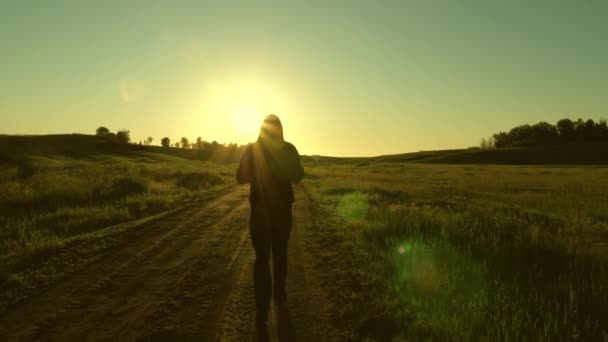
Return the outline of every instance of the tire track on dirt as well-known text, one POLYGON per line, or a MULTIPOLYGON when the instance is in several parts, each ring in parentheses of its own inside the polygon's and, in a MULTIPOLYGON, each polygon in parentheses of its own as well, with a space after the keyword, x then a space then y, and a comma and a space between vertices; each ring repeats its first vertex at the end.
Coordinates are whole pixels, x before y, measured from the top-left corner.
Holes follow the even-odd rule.
POLYGON ((217 236, 207 247, 208 253, 202 253, 187 275, 183 277, 176 286, 174 292, 160 305, 155 308, 147 318, 150 323, 150 334, 143 336, 142 340, 175 340, 204 341, 213 340, 217 333, 217 326, 223 315, 223 309, 229 294, 233 292, 233 287, 236 282, 234 278, 240 268, 242 268, 248 251, 244 247, 248 239, 248 232, 246 228, 246 205, 242 205, 235 214, 236 220, 230 225, 235 228, 228 234, 217 236))
MULTIPOLYGON (((197 223, 198 215, 193 215, 188 221, 195 220, 194 225, 200 233, 191 234, 187 233, 177 237, 179 241, 167 241, 142 263, 133 265, 121 271, 109 286, 105 286, 90 297, 97 301, 104 298, 102 309, 87 317, 87 325, 80 323, 73 335, 66 335, 64 329, 57 340, 79 340, 83 337, 104 339, 119 336, 129 340, 135 339, 156 327, 145 324, 151 321, 145 319, 150 312, 159 313, 158 308, 165 306, 167 302, 177 304, 175 310, 166 312, 164 320, 174 326, 175 338, 183 337, 196 323, 195 316, 186 314, 189 308, 206 303, 213 292, 208 284, 218 282, 212 277, 207 277, 207 282, 202 282, 197 286, 205 288, 202 293, 194 286, 195 280, 203 271, 209 276, 214 275, 213 266, 223 269, 221 258, 213 258, 214 253, 224 254, 223 246, 218 246, 218 241, 235 241, 235 237, 229 234, 243 225, 239 223, 246 207, 241 202, 222 218, 212 215, 208 217, 202 217, 203 221, 197 223), (99 324, 110 327, 100 334, 97 328, 99 324), (177 315, 184 316, 185 320, 173 317, 177 315), (216 260, 215 265, 210 265, 209 260, 216 260), (108 318, 106 313, 111 313, 112 317, 108 318), (115 322, 120 322, 118 327, 115 322), (207 226, 211 222, 217 222, 207 226)), ((88 301, 87 306, 94 304, 88 301)))
POLYGON ((126 317, 136 318, 146 314, 153 303, 164 296, 164 291, 189 272, 192 261, 196 260, 207 241, 213 241, 213 236, 231 226, 243 212, 246 194, 242 189, 237 189, 201 208, 194 206, 187 210, 153 223, 156 227, 142 229, 143 235, 104 258, 58 284, 53 288, 11 312, 1 319, 4 328, 0 328, 1 335, 20 339, 76 339, 80 335, 88 340, 111 336, 124 338, 128 335, 143 333, 137 319, 122 320, 126 317))
POLYGON ((230 262, 222 278, 222 283, 213 303, 202 320, 198 334, 198 340, 207 341, 217 340, 221 331, 221 325, 225 315, 226 307, 229 296, 238 288, 240 276, 246 267, 246 261, 252 260, 252 250, 244 247, 248 245, 249 239, 248 230, 245 229, 240 239, 238 249, 233 252, 230 262))
POLYGON ((327 302, 312 263, 315 253, 311 253, 307 248, 306 234, 311 230, 312 223, 310 205, 310 200, 303 190, 302 185, 294 186, 295 198, 293 213, 294 219, 289 243, 288 256, 289 260, 288 267, 287 286, 288 298, 286 311, 280 312, 276 306, 272 306, 272 316, 271 325, 276 335, 271 335, 273 341, 322 341, 333 340, 328 317, 327 302))
POLYGON ((244 265, 241 269, 238 276, 236 289, 232 292, 227 300, 219 330, 215 340, 218 341, 253 341, 255 334, 255 307, 253 281, 253 265, 255 257, 252 247, 248 255, 249 255, 244 265))
MULTIPOLYGON (((199 204, 149 223, 148 227, 135 228, 122 238, 126 239, 82 270, 67 277, 45 292, 24 302, 0 319, 0 335, 10 340, 72 340, 215 341, 252 341, 255 335, 255 310, 252 273, 254 254, 249 238, 248 225, 249 204, 247 198, 248 187, 239 187, 205 205, 199 204)), ((289 244, 287 289, 288 295, 287 310, 279 310, 272 304, 269 323, 272 341, 306 341, 333 340, 322 290, 312 264, 313 253, 306 248, 306 234, 311 229, 310 202, 300 186, 296 186, 294 209, 294 221, 289 244)))

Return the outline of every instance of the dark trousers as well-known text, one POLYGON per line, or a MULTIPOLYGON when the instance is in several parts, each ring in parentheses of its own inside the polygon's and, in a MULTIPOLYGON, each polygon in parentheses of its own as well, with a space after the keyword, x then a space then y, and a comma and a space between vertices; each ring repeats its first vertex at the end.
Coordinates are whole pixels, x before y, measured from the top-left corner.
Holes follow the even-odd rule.
POLYGON ((274 293, 274 298, 277 303, 283 303, 286 299, 285 285, 287 272, 287 255, 288 241, 291 229, 292 221, 291 205, 287 206, 269 208, 252 204, 250 222, 250 230, 252 243, 256 256, 254 266, 254 283, 257 317, 258 323, 263 323, 267 320, 271 297, 274 293), (273 277, 271 277, 269 261, 272 253, 273 277))

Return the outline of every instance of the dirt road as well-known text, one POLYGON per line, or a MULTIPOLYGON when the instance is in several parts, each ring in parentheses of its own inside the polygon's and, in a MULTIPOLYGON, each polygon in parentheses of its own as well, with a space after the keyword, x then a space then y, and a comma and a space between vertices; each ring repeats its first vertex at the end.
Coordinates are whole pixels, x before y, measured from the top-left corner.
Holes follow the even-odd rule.
MULTIPOLYGON (((120 241, 94 261, 56 282, 41 293, 20 302, 0 316, 0 338, 8 340, 56 340, 67 341, 110 340, 253 341, 255 312, 252 282, 253 249, 249 239, 248 227, 249 204, 247 200, 248 186, 238 186, 209 202, 192 206, 148 223, 143 227, 135 227, 117 237, 120 241)), ((281 316, 288 318, 277 322, 275 311, 271 312, 273 340, 306 341, 326 340, 328 326, 323 294, 312 266, 311 257, 304 247, 303 233, 311 225, 309 203, 302 189, 296 186, 296 201, 294 205, 294 221, 289 249, 288 298, 288 313, 281 316)))

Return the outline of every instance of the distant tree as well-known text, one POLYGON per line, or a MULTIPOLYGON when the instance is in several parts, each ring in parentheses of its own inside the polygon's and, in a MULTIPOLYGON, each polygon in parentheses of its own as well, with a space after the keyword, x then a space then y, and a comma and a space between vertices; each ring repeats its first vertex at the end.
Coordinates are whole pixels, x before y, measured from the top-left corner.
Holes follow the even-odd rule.
POLYGON ((174 146, 177 148, 180 148, 180 143, 179 142, 175 142, 174 146))
POLYGON ((131 140, 130 136, 130 132, 131 131, 125 129, 121 130, 116 133, 116 140, 121 143, 129 143, 131 140))
POLYGON ((589 141, 594 141, 596 140, 595 127, 595 122, 591 119, 589 119, 584 123, 582 135, 585 138, 582 140, 589 141))
POLYGON ((110 134, 110 130, 107 128, 103 126, 101 126, 96 129, 96 135, 99 136, 106 136, 110 134))
POLYGON ((601 120, 597 123, 596 124, 596 128, 595 128, 597 136, 598 136, 598 140, 608 141, 608 125, 606 119, 599 119, 601 120))
POLYGON ((565 118, 567 119, 562 119, 558 121, 556 127, 560 137, 560 140, 567 142, 573 140, 575 131, 574 122, 572 122, 572 120, 565 118))
POLYGON ((202 139, 201 137, 197 137, 196 140, 196 148, 198 149, 202 149, 202 139))
POLYGON ((144 142, 144 144, 148 146, 152 144, 153 140, 153 137, 147 137, 147 138, 144 142))
POLYGON ((583 142, 604 141, 608 141, 608 128, 605 118, 596 123, 591 119, 584 120, 580 118, 575 121, 566 118, 558 121, 556 125, 545 122, 540 122, 533 125, 523 125, 512 128, 508 133, 502 132, 493 135, 495 147, 537 146, 542 145, 550 145, 560 143, 583 142))
POLYGON ((542 145, 553 144, 559 140, 559 134, 557 128, 553 125, 543 121, 533 125, 532 128, 532 139, 535 145, 542 145))
POLYGON ((493 136, 495 143, 495 147, 498 148, 506 147, 510 146, 510 138, 508 134, 504 132, 499 132, 501 133, 494 134, 493 136))
POLYGON ((485 138, 482 138, 480 144, 480 148, 483 149, 488 149, 488 144, 485 138))
POLYGON ((582 118, 578 118, 574 123, 574 140, 579 141, 580 141, 584 140, 585 124, 585 123, 582 118))
POLYGON ((169 148, 171 145, 170 139, 167 137, 165 137, 161 139, 161 146, 166 147, 164 148, 169 148))
POLYGON ((514 146, 527 146, 534 145, 533 132, 533 127, 528 124, 518 126, 514 128, 509 131, 509 135, 511 139, 511 144, 514 146))
POLYGON ((188 139, 186 137, 182 137, 180 141, 181 141, 181 148, 188 149, 186 148, 190 148, 190 144, 188 139))

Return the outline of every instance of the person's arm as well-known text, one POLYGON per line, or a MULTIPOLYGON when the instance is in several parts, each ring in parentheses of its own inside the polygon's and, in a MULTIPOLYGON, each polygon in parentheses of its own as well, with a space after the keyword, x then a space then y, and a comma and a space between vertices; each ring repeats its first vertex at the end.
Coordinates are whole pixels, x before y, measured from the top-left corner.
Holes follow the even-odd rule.
POLYGON ((244 184, 251 182, 251 155, 250 157, 251 151, 251 145, 248 145, 245 150, 241 158, 237 172, 236 177, 238 184, 244 184))
POLYGON ((304 173, 304 170, 301 164, 300 157, 298 152, 295 146, 289 143, 288 144, 288 165, 287 176, 289 181, 294 184, 299 183, 303 177, 304 173))

